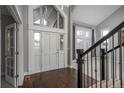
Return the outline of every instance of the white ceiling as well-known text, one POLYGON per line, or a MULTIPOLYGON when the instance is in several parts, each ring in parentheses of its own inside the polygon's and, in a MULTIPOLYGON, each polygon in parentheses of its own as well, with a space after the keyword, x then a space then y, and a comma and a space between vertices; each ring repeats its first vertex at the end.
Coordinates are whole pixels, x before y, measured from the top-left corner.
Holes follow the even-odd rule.
POLYGON ((122 6, 118 5, 78 5, 76 6, 75 6, 73 10, 72 15, 73 20, 84 23, 96 26, 97 25, 99 24, 108 17, 114 12, 122 6))

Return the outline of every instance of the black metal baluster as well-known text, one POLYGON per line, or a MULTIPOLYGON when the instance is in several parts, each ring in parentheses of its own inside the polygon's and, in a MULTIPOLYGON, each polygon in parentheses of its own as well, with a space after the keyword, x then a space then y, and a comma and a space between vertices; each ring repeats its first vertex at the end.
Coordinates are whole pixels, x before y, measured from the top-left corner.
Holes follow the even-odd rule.
POLYGON ((108 43, 106 39, 106 88, 108 88, 108 72, 109 74, 108 69, 109 64, 108 61, 108 56, 107 49, 108 43))
POLYGON ((113 67, 112 56, 112 52, 110 52, 111 54, 111 79, 113 79, 113 67))
POLYGON ((104 56, 105 52, 105 49, 101 49, 101 75, 102 73, 101 77, 102 75, 102 80, 105 80, 105 54, 104 56))
POLYGON ((101 83, 102 79, 102 75, 101 70, 102 72, 102 68, 101 64, 102 66, 101 61, 101 56, 102 58, 101 53, 101 43, 100 46, 100 88, 102 88, 102 81, 101 83))
POLYGON ((119 50, 119 66, 120 70, 119 68, 120 76, 120 86, 122 89, 123 84, 122 79, 123 74, 122 76, 122 42, 121 35, 121 31, 120 29, 118 33, 119 45, 120 45, 119 50))
POLYGON ((88 52, 87 54, 87 87, 89 87, 89 65, 88 56, 88 52))
POLYGON ((117 57, 116 53, 116 49, 115 51, 115 78, 117 78, 117 61, 116 63, 117 60, 116 55, 117 57))
POLYGON ((112 36, 112 60, 113 66, 112 64, 113 68, 112 66, 113 70, 113 89, 115 86, 115 80, 114 67, 114 36, 112 36))
MULTIPOLYGON (((84 82, 83 80, 84 84, 84 89, 85 87, 85 79, 86 81, 85 76, 86 76, 85 73, 85 60, 83 66, 84 67, 84 71, 83 76, 84 74, 84 80, 83 78, 84 82)), ((85 57, 85 56, 84 55, 84 57, 85 57)))
POLYGON ((96 89, 97 87, 97 58, 96 51, 96 47, 95 49, 95 75, 96 85, 96 89))
POLYGON ((92 61, 93 63, 92 58, 92 49, 91 51, 91 86, 93 89, 93 64, 92 61))

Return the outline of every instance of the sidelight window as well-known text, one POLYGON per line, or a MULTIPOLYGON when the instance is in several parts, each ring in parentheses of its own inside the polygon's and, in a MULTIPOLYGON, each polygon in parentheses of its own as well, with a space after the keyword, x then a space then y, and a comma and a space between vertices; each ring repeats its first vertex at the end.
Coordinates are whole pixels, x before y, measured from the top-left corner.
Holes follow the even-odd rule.
POLYGON ((40 33, 36 32, 34 34, 34 46, 36 47, 40 47, 40 33))
POLYGON ((61 34, 60 37, 60 50, 64 50, 64 35, 61 34))

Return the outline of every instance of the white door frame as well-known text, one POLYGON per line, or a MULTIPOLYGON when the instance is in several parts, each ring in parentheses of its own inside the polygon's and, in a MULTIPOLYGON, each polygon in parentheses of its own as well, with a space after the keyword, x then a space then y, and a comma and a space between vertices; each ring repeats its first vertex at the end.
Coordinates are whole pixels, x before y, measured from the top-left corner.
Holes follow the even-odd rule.
MULTIPOLYGON (((18 61, 17 66, 18 68, 17 69, 19 77, 17 81, 19 82, 17 82, 17 86, 20 85, 21 85, 23 78, 23 27, 22 23, 23 23, 21 16, 20 12, 19 14, 19 10, 17 6, 18 5, 8 5, 7 7, 10 12, 12 16, 15 20, 17 24, 17 28, 19 32, 18 33, 18 50, 19 52, 18 59, 17 63, 18 61)), ((0 52, 1 50, 1 37, 0 39, 0 52)), ((0 30, 0 38, 1 36, 1 28, 0 30)), ((1 59, 0 61, 0 67, 1 65, 1 59)), ((1 56, 1 51, 0 53, 0 58, 1 56)), ((1 86, 1 81, 0 83, 0 88, 1 86)))

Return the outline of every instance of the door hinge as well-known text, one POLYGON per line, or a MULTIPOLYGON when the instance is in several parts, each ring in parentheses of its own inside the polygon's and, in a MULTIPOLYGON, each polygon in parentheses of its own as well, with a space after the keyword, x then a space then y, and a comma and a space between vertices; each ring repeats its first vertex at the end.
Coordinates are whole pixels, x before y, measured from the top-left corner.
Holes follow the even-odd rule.
POLYGON ((18 78, 19 77, 18 73, 16 76, 15 74, 15 78, 18 78))

